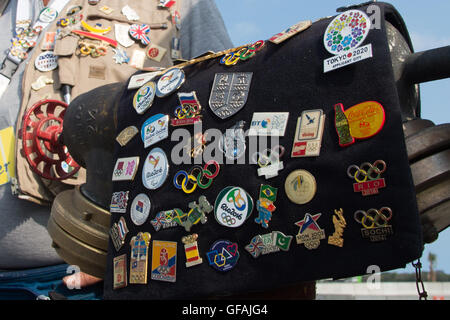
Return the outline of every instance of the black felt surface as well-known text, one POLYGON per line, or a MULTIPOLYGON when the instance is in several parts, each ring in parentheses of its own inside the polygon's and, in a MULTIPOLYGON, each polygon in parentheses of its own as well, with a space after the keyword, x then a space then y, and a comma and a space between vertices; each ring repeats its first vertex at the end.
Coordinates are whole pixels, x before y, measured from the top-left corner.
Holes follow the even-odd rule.
MULTIPOLYGON (((371 30, 364 44, 372 43, 373 58, 324 74, 322 61, 330 56, 323 46, 323 35, 330 19, 324 19, 313 24, 311 28, 278 45, 269 43, 251 59, 231 67, 220 65, 217 59, 185 68, 186 81, 178 92, 196 91, 203 108, 203 129, 218 128, 223 132, 240 120, 246 121, 247 130, 254 112, 290 112, 286 135, 279 140, 288 153, 283 157, 284 168, 277 177, 268 180, 257 176, 257 165, 222 165, 220 174, 209 189, 188 195, 176 189, 171 182, 175 173, 193 165, 170 165, 168 180, 156 192, 145 189, 141 180, 143 161, 152 148, 161 147, 170 158, 171 150, 178 142, 167 139, 145 149, 139 134, 124 147, 116 146, 116 158, 139 155, 141 160, 135 181, 114 182, 114 191, 130 191, 127 213, 123 214, 130 230, 124 245, 118 253, 110 241, 104 291, 104 299, 150 299, 203 298, 211 296, 262 290, 305 281, 327 278, 339 278, 365 274, 368 266, 377 264, 383 271, 399 268, 421 256, 422 244, 420 225, 413 184, 405 147, 399 103, 396 91, 383 19, 380 30, 371 30), (188 233, 181 227, 155 232, 150 223, 158 211, 175 208, 188 209, 188 203, 197 200, 203 193, 213 205, 218 193, 226 186, 241 186, 257 201, 260 185, 266 183, 278 188, 277 207, 267 230, 252 221, 259 215, 255 209, 250 219, 242 226, 236 229, 227 228, 217 224, 212 212, 206 225, 195 225, 191 230, 199 235, 198 244, 203 264, 189 268, 185 268, 185 254, 181 238, 188 233), (153 240, 177 241, 177 279, 175 283, 150 280, 151 258, 150 252, 147 285, 129 285, 125 288, 113 290, 113 257, 126 253, 129 273, 130 239, 140 231, 150 232, 153 240), (339 147, 334 122, 333 104, 342 103, 345 108, 370 100, 381 102, 386 112, 386 122, 378 135, 366 140, 358 140, 354 145, 344 148, 339 147), (247 104, 237 115, 221 121, 209 110, 208 101, 215 74, 222 72, 254 72, 247 104), (297 120, 302 110, 323 108, 326 118, 320 157, 290 158, 297 120), (334 209, 343 208, 347 224, 344 233, 344 248, 332 246, 324 239, 317 250, 309 250, 294 241, 299 229, 294 223, 304 218, 305 213, 323 213, 317 222, 329 237, 334 231, 332 219, 334 209), (353 192, 352 181, 345 173, 349 165, 378 160, 384 160, 388 167, 383 176, 387 185, 378 195, 364 197, 353 192), (353 213, 359 209, 379 208, 389 206, 393 212, 392 225, 394 234, 385 241, 374 243, 361 237, 361 226, 353 220, 353 213), (297 169, 305 169, 313 174, 317 182, 317 192, 312 201, 304 205, 297 205, 289 201, 284 191, 284 182, 289 173, 297 169), (244 248, 254 236, 277 230, 294 237, 289 251, 270 254, 254 259, 244 248), (217 239, 226 239, 239 244, 240 259, 236 267, 227 273, 218 272, 207 264, 206 252, 217 239), (152 210, 145 224, 138 227, 130 219, 129 208, 134 197, 144 191, 152 200, 152 210)), ((157 113, 170 114, 179 103, 176 93, 164 98, 155 98, 153 105, 144 115, 138 115, 131 105, 136 90, 126 90, 120 102, 118 132, 130 125, 140 128, 146 119, 157 113)), ((380 3, 382 17, 388 14, 395 17, 395 9, 380 3)), ((117 222, 121 215, 113 213, 112 222, 117 222)))

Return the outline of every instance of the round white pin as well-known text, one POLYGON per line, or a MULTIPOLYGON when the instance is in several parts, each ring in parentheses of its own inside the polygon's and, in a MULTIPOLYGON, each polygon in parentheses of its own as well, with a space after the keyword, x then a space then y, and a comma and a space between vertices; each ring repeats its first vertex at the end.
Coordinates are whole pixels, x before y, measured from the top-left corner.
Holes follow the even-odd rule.
POLYGON ((149 197, 145 194, 141 193, 136 196, 132 202, 130 211, 131 219, 135 225, 139 226, 145 223, 146 220, 149 215, 151 207, 151 203, 149 197))
POLYGON ((169 169, 169 165, 167 157, 164 151, 160 148, 153 148, 149 153, 146 158, 143 168, 142 175, 142 181, 144 186, 148 189, 153 190, 157 189, 163 185, 166 180, 168 176, 169 169))
POLYGON ((56 69, 58 65, 57 62, 58 57, 52 52, 54 51, 45 51, 38 55, 38 56, 35 61, 35 65, 36 69, 43 72, 50 71, 56 69))

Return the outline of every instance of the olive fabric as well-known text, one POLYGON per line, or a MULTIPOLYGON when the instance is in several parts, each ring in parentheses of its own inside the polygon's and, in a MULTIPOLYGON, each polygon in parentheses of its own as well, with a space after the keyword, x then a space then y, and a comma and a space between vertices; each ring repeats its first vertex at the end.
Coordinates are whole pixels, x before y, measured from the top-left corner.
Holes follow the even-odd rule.
MULTIPOLYGON (((170 127, 170 137, 145 149, 139 133, 123 147, 116 143, 115 159, 133 156, 140 156, 139 168, 133 181, 114 181, 113 192, 130 191, 127 209, 125 214, 112 213, 111 224, 124 217, 129 230, 123 246, 117 251, 110 240, 104 288, 104 299, 191 299, 263 291, 303 282, 327 278, 340 278, 366 274, 369 266, 377 265, 382 271, 400 268, 421 256, 422 248, 421 228, 413 183, 405 147, 400 106, 395 84, 385 26, 387 21, 406 33, 401 17, 391 5, 377 2, 381 15, 380 29, 372 29, 363 44, 372 44, 373 57, 328 73, 323 73, 323 60, 331 56, 324 48, 323 35, 332 18, 318 20, 308 29, 277 45, 267 41, 264 47, 252 58, 230 67, 219 63, 220 57, 184 68, 186 80, 177 92, 196 92, 202 107, 202 130, 216 128, 223 132, 242 120, 246 122, 244 129, 248 129, 254 112, 289 112, 286 134, 278 141, 287 150, 282 159, 284 167, 277 176, 269 179, 257 175, 257 165, 250 163, 247 151, 245 164, 222 164, 219 175, 208 189, 195 191, 188 195, 174 187, 173 177, 180 169, 189 170, 194 164, 175 165, 171 159, 172 149, 180 143, 170 139, 175 127, 170 127), (184 246, 180 239, 188 234, 181 226, 156 232, 150 222, 159 211, 179 208, 187 212, 189 203, 204 195, 212 205, 220 191, 227 186, 239 186, 246 190, 256 204, 261 184, 267 184, 279 189, 272 218, 266 230, 253 221, 259 214, 255 209, 249 219, 237 229, 221 226, 210 212, 207 223, 194 225, 190 233, 198 233, 198 248, 204 263, 187 268, 184 246), (377 101, 384 107, 386 118, 382 131, 369 139, 359 140, 349 147, 340 147, 334 123, 334 104, 342 103, 345 109, 365 101, 377 101), (232 117, 222 120, 213 114, 208 104, 215 73, 253 72, 247 103, 243 109, 232 117), (147 232, 151 234, 146 285, 129 284, 124 288, 113 290, 113 257, 127 254, 127 273, 130 274, 130 239, 139 232, 147 232), (321 108, 326 116, 320 157, 290 158, 297 120, 302 111, 321 108), (353 180, 347 177, 347 167, 383 159, 388 166, 383 176, 387 185, 375 195, 366 196, 353 192, 353 180), (177 241, 176 282, 172 283, 150 279, 153 240, 177 241), (389 222, 394 232, 383 241, 375 242, 363 238, 361 232, 362 226, 353 219, 355 211, 391 207, 393 215, 389 222), (142 183, 142 170, 147 155, 155 146, 163 149, 169 159, 169 173, 166 181, 158 190, 147 190, 142 183), (316 178, 317 192, 311 201, 302 205, 295 204, 288 199, 284 187, 287 176, 296 169, 306 169, 316 178), (280 231, 293 237, 290 249, 253 258, 244 248, 254 236, 266 234, 273 231, 280 231), (236 266, 228 272, 217 271, 208 264, 207 253, 215 241, 225 239, 237 244, 240 255, 236 266), (294 224, 303 219, 306 213, 321 215, 317 222, 326 235, 317 249, 309 250, 295 241, 300 228, 294 224), (145 223, 137 227, 130 219, 131 202, 140 193, 146 193, 151 201, 151 211, 145 223), (327 239, 336 231, 333 222, 334 209, 343 208, 346 225, 343 234, 344 243, 342 248, 328 244, 327 239)), ((164 98, 155 97, 153 104, 143 115, 138 115, 132 106, 136 90, 124 90, 117 116, 120 120, 117 133, 132 124, 140 130, 146 119, 158 113, 172 115, 179 102, 176 92, 164 98)), ((367 4, 357 8, 366 12, 367 4)), ((193 127, 183 127, 192 133, 193 127)))

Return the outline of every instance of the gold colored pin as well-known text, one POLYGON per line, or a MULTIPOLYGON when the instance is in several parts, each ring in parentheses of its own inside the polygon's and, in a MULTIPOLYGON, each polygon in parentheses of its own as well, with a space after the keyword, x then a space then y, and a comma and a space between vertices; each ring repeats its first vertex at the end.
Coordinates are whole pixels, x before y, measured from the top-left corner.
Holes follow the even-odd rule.
POLYGON ((335 228, 335 232, 332 235, 328 237, 328 244, 340 247, 343 247, 344 240, 343 237, 344 228, 345 228, 347 224, 343 215, 343 210, 342 208, 338 210, 335 209, 334 212, 335 214, 332 219, 335 228))
POLYGON ((122 147, 126 145, 139 131, 135 126, 129 126, 120 132, 118 136, 117 135, 116 140, 122 147))
POLYGON ((203 263, 202 258, 201 258, 199 253, 197 240, 199 235, 195 233, 187 236, 184 236, 181 241, 183 242, 185 250, 186 258, 186 267, 189 267, 203 263))
POLYGON ((148 256, 148 252, 149 244, 151 237, 150 233, 146 232, 144 233, 140 232, 136 236, 132 238, 130 244, 131 248, 130 267, 130 284, 147 284, 147 274, 148 256))

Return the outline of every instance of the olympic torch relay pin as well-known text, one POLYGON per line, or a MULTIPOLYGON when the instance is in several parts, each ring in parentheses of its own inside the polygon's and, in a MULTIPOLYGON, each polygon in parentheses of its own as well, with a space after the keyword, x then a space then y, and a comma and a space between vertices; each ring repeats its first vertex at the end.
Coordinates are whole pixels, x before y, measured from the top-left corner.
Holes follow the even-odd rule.
POLYGON ((140 232, 136 236, 132 238, 130 244, 131 248, 130 263, 130 284, 146 284, 147 282, 148 249, 151 237, 150 233, 146 232, 144 233, 140 232))
POLYGON ((186 257, 186 267, 189 267, 197 265, 202 263, 203 261, 199 253, 197 240, 198 238, 198 234, 192 234, 182 238, 182 241, 184 245, 186 257))
POLYGON ((368 162, 363 163, 359 166, 355 165, 348 166, 347 173, 348 177, 357 181, 353 185, 354 192, 361 192, 363 196, 373 195, 379 193, 378 189, 386 187, 385 179, 380 177, 386 170, 387 167, 385 162, 382 160, 377 160, 372 164, 368 162))

